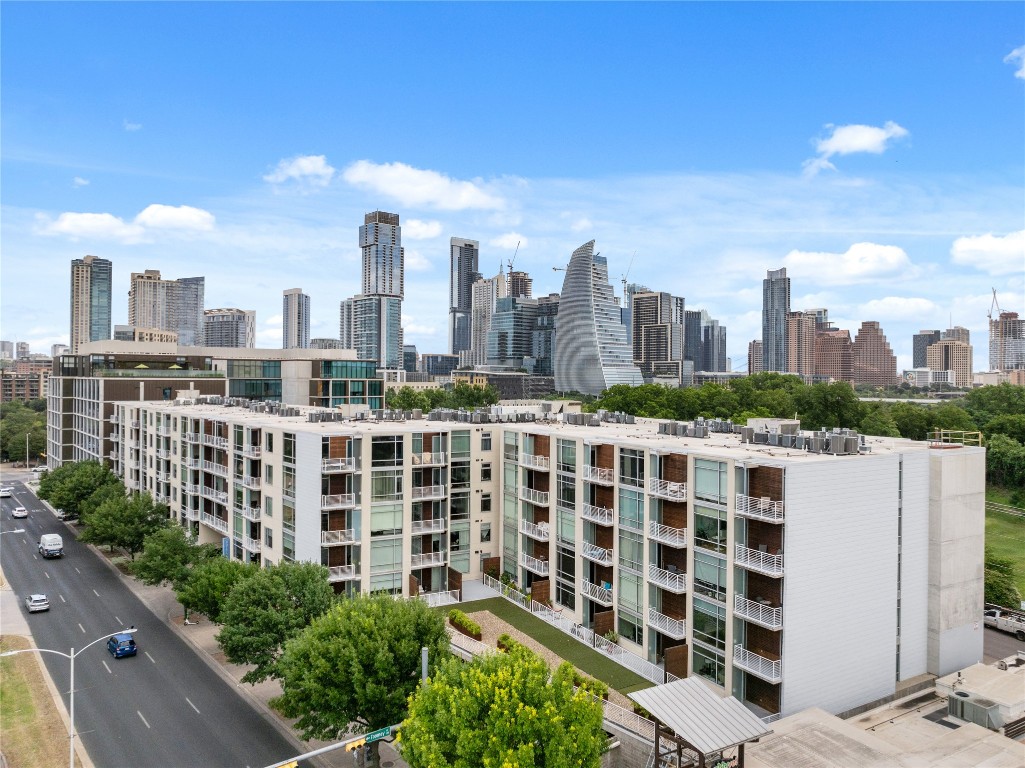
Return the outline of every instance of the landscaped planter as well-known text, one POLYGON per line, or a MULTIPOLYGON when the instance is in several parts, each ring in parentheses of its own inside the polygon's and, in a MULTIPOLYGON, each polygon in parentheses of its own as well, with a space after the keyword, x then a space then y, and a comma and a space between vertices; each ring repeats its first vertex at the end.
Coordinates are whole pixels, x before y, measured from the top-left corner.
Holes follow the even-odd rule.
POLYGON ((482 634, 480 626, 467 617, 463 612, 454 609, 448 613, 449 624, 459 632, 478 641, 482 640, 482 634))

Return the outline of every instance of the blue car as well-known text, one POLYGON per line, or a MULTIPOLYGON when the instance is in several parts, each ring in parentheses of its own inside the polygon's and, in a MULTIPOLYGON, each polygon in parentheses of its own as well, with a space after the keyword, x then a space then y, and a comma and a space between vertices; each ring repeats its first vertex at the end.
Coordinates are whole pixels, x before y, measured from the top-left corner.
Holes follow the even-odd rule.
POLYGON ((120 658, 126 656, 135 656, 137 653, 137 645, 131 634, 122 633, 111 636, 107 642, 107 650, 116 658, 120 658))

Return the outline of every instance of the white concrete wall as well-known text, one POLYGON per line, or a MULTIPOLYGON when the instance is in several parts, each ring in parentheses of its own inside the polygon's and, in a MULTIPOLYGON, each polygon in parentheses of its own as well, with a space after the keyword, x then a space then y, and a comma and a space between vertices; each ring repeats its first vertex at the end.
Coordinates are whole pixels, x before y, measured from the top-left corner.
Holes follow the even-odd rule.
POLYGON ((927 452, 916 450, 903 455, 903 470, 901 596, 901 631, 899 678, 905 680, 927 672, 928 572, 929 534, 929 461, 927 452))
MULTIPOLYGON (((296 515, 295 530, 296 560, 321 563, 321 550, 320 535, 322 434, 316 433, 301 433, 296 433, 296 494, 295 503, 296 515)), ((282 469, 283 433, 276 433, 274 440, 274 490, 276 497, 275 509, 277 528, 281 528, 281 513, 282 469)), ((264 461, 268 460, 269 456, 265 456, 264 461)))
POLYGON ((784 716, 812 706, 836 713, 894 692, 895 682, 897 595, 897 522, 898 456, 865 456, 796 462, 786 468, 785 554, 782 709, 784 716))

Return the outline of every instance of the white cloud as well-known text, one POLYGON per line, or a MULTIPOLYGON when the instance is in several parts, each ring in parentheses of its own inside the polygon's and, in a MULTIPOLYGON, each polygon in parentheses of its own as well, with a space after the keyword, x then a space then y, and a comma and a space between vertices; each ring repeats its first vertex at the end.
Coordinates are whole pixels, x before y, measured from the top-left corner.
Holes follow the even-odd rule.
POLYGON ((137 123, 131 122, 124 118, 123 123, 123 127, 125 131, 132 132, 139 131, 143 127, 141 123, 137 123))
POLYGON ((490 240, 488 244, 494 247, 509 250, 515 250, 518 245, 520 249, 527 248, 528 242, 526 237, 516 232, 509 232, 500 235, 490 240))
POLYGON ((837 170, 830 160, 833 156, 860 153, 882 154, 888 147, 888 142, 908 136, 908 131, 896 123, 888 120, 882 128, 859 124, 838 126, 826 125, 833 130, 830 136, 816 141, 816 150, 819 156, 805 161, 803 165, 806 176, 813 176, 824 169, 837 170))
POLYGON ((1002 236, 990 234, 962 237, 954 241, 950 251, 952 263, 973 267, 993 275, 999 275, 1019 273, 1025 268, 1025 229, 1002 236))
POLYGON ((852 244, 845 253, 816 252, 792 250, 784 258, 784 266, 800 274, 803 280, 822 285, 846 285, 900 277, 911 277, 918 272, 904 251, 899 247, 864 242, 852 244))
POLYGON ((213 215, 207 211, 197 208, 185 205, 175 207, 161 204, 151 204, 135 217, 135 223, 148 228, 196 230, 201 231, 211 231, 214 227, 215 219, 213 215))
POLYGON ((442 230, 442 226, 440 222, 435 220, 423 221, 416 219, 406 219, 401 226, 403 239, 417 240, 434 238, 441 234, 442 230))
POLYGON ((64 235, 75 240, 82 238, 105 240, 116 240, 128 243, 136 243, 142 240, 144 233, 143 227, 133 223, 128 223, 120 218, 108 213, 88 213, 66 212, 60 214, 54 222, 45 217, 40 217, 39 223, 43 225, 43 231, 48 234, 64 235))
POLYGON ((591 221, 587 217, 583 217, 571 223, 570 229, 575 232, 579 232, 592 229, 593 225, 591 221))
POLYGON ((72 186, 76 188, 86 186, 90 184, 90 180, 77 176, 72 179, 72 186))
POLYGON ((364 159, 353 163, 344 170, 342 176, 351 185, 392 198, 405 206, 434 208, 440 210, 499 209, 504 207, 504 200, 482 189, 480 180, 469 181, 453 179, 436 171, 415 168, 401 162, 378 164, 364 159))
POLYGON ((417 250, 408 248, 404 248, 404 266, 407 271, 420 272, 430 271, 433 268, 431 262, 417 250))
POLYGON ((276 168, 270 173, 263 176, 264 181, 274 184, 280 184, 290 180, 305 183, 310 185, 323 187, 329 184, 335 173, 335 169, 328 164, 324 155, 305 155, 280 160, 276 168))
POLYGON ((940 313, 940 307, 930 300, 924 298, 888 296, 881 299, 871 300, 859 306, 857 316, 865 319, 878 321, 903 320, 921 322, 928 324, 928 318, 935 316, 940 313))
POLYGON ((1018 68, 1013 75, 1017 78, 1025 80, 1025 45, 1015 49, 1003 58, 1004 63, 1018 63, 1018 68))
POLYGON ((435 326, 427 324, 418 323, 414 317, 404 314, 402 316, 402 326, 405 334, 420 336, 431 336, 435 334, 436 330, 435 326))

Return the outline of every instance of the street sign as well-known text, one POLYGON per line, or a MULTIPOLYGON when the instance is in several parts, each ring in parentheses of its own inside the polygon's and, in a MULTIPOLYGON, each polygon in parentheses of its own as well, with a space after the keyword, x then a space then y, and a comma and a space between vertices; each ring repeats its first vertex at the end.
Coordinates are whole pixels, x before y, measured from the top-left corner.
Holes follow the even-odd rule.
POLYGON ((365 735, 365 740, 368 744, 385 738, 389 736, 391 732, 391 727, 385 727, 365 735))

